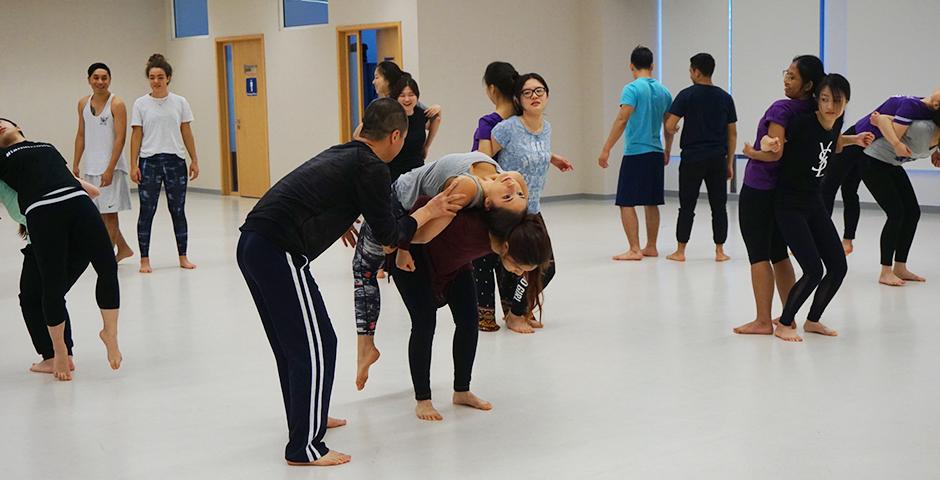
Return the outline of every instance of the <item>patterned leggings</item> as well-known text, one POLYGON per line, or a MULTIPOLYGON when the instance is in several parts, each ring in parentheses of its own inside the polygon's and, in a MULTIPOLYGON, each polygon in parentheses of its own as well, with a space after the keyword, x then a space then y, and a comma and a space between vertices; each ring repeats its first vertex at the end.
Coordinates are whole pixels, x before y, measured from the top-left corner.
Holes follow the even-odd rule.
POLYGON ((352 264, 354 283, 354 294, 355 316, 358 335, 374 336, 381 305, 379 285, 376 276, 377 272, 382 266, 386 258, 383 248, 375 239, 368 224, 363 222, 354 255, 352 264))
POLYGON ((187 255, 188 233, 188 228, 184 210, 188 177, 188 170, 185 160, 175 155, 169 154, 160 154, 140 159, 141 179, 139 185, 140 212, 137 225, 140 254, 143 259, 149 257, 149 251, 152 223, 157 207, 162 183, 165 187, 168 205, 172 221, 177 245, 178 255, 183 256, 187 255))

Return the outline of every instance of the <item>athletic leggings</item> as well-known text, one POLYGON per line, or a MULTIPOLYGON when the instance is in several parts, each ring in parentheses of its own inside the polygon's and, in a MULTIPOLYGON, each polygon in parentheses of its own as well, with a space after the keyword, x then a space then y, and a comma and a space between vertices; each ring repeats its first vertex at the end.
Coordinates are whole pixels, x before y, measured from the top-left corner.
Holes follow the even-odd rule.
MULTIPOLYGON (((409 346, 409 362, 416 400, 431 400, 430 371, 433 339, 436 326, 436 313, 441 304, 436 297, 430 275, 430 268, 421 245, 412 245, 410 251, 415 261, 415 272, 409 272, 394 268, 393 273, 394 282, 410 314, 412 325, 409 346)), ((459 273, 445 289, 443 301, 449 306, 456 326, 454 334, 452 351, 454 367, 454 392, 464 392, 469 391, 479 332, 477 317, 477 301, 472 269, 468 269, 459 273)))
POLYGON ((708 194, 712 217, 713 240, 715 244, 724 244, 727 238, 728 224, 728 219, 726 207, 727 199, 727 155, 714 155, 706 158, 698 158, 682 159, 679 166, 679 205, 676 233, 678 243, 688 243, 690 238, 696 206, 702 182, 704 181, 708 194))
POLYGON ((289 430, 289 440, 285 448, 285 459, 294 462, 313 462, 327 454, 330 450, 323 441, 326 430, 336 359, 337 339, 320 293, 310 271, 310 260, 303 256, 289 254, 261 235, 254 232, 242 232, 237 247, 237 261, 259 313, 263 327, 275 358, 289 430))
MULTIPOLYGON (((521 316, 529 313, 528 304, 528 282, 524 276, 518 276, 508 271, 503 267, 500 257, 495 253, 479 258, 473 262, 476 288, 479 305, 479 316, 481 320, 489 311, 495 316, 495 306, 497 285, 504 313, 511 311, 514 315, 521 316)), ((549 265, 542 271, 542 290, 550 283, 556 272, 554 254, 552 250, 549 265)), ((544 220, 540 212, 537 216, 544 228, 544 220)))
MULTIPOLYGON (((24 256, 20 280, 20 289, 19 298, 21 310, 30 338, 37 353, 44 359, 50 359, 54 357, 54 349, 45 320, 43 309, 42 286, 41 276, 32 245, 27 245, 22 251, 24 256)), ((66 289, 70 289, 88 266, 88 259, 74 254, 68 260, 67 268, 66 289)), ((69 355, 72 355, 73 343, 71 333, 71 323, 66 312, 65 330, 64 337, 69 355)))
MULTIPOLYGON (((832 156, 821 185, 825 206, 830 217, 834 209, 834 203, 837 191, 841 189, 843 204, 844 229, 843 238, 852 241, 855 237, 860 216, 860 203, 858 191, 861 180, 861 173, 868 162, 861 146, 851 145, 844 148, 842 152, 832 156)), ((844 135, 854 135, 855 131, 853 126, 844 135)))
POLYGON ((172 221, 177 245, 178 255, 183 256, 187 255, 188 233, 188 226, 184 211, 188 178, 188 170, 185 160, 173 154, 160 154, 140 159, 141 179, 139 185, 140 212, 137 225, 140 254, 142 258, 148 258, 153 219, 156 212, 162 183, 165 187, 168 205, 172 221))
POLYGON ((383 247, 376 240, 368 224, 363 222, 353 258, 352 266, 354 283, 354 296, 355 316, 358 335, 374 336, 381 307, 381 300, 378 280, 376 276, 386 259, 383 247))
POLYGON ((846 258, 836 229, 825 209, 822 196, 818 194, 779 192, 776 204, 776 219, 785 240, 801 268, 802 275, 793 286, 786 300, 780 320, 783 325, 791 326, 798 311, 815 289, 815 294, 807 317, 809 321, 818 322, 827 306, 838 291, 847 272, 846 258))
POLYGON ((892 266, 892 261, 906 263, 914 238, 921 213, 917 197, 909 178, 903 167, 891 165, 868 156, 869 164, 863 172, 862 178, 866 186, 887 216, 880 238, 880 260, 882 266, 892 266))
POLYGON ((30 207, 26 215, 31 244, 40 276, 43 315, 47 326, 58 326, 68 319, 65 296, 77 277, 78 266, 90 262, 97 274, 96 295, 97 305, 102 309, 119 309, 120 299, 117 266, 109 236, 97 209, 88 196, 82 192, 77 196, 55 203, 30 207))

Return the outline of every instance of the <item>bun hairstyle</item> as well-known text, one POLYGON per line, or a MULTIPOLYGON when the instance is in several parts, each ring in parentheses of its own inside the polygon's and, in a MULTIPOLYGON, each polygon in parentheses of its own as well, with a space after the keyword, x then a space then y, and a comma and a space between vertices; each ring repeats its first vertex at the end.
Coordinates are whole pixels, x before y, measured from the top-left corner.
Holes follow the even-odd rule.
POLYGON ((508 247, 507 254, 515 263, 525 266, 537 266, 534 270, 526 274, 528 285, 527 297, 528 309, 532 313, 537 307, 541 314, 542 306, 543 275, 552 261, 552 251, 551 242, 541 218, 537 215, 527 214, 510 232, 506 239, 508 247))
POLYGON ((376 69, 385 80, 387 81, 390 88, 398 82, 402 77, 405 74, 397 64, 391 61, 385 60, 377 64, 376 69))
POLYGON ((146 67, 145 74, 146 77, 149 77, 150 71, 154 68, 158 68, 162 69, 168 78, 172 76, 172 67, 163 55, 158 53, 155 53, 149 57, 146 67))
POLYGON ((97 69, 101 69, 105 70, 110 78, 111 74, 111 69, 105 64, 100 62, 97 62, 90 65, 87 70, 87 75, 89 79, 97 69))
POLYGON ((520 75, 510 63, 499 61, 494 61, 487 66, 483 77, 483 81, 486 86, 494 86, 499 93, 506 99, 514 98, 515 84, 520 75))

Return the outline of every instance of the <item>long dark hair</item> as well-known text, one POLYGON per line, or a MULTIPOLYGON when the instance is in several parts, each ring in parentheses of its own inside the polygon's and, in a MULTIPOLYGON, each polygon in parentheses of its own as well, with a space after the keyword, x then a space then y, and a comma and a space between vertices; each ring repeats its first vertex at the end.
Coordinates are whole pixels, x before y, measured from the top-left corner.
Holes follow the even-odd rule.
POLYGON ((390 88, 396 84, 400 80, 404 73, 397 64, 388 60, 377 63, 376 69, 387 82, 390 88))
POLYGON ((552 251, 551 242, 540 216, 532 214, 526 214, 521 221, 512 230, 506 238, 508 249, 506 253, 516 264, 527 266, 536 266, 536 268, 525 275, 528 285, 526 300, 529 312, 534 312, 537 308, 541 317, 543 301, 543 274, 549 267, 552 260, 552 251))
POLYGON ((526 215, 526 211, 514 211, 507 208, 492 208, 487 210, 483 210, 481 216, 489 231, 492 235, 502 241, 506 241, 513 230, 517 226, 522 222, 526 215))
POLYGON ((494 61, 487 66, 484 73, 483 81, 486 86, 494 86, 496 89, 505 99, 510 100, 514 97, 515 82, 519 78, 519 74, 516 70, 510 63, 499 61, 494 61))
POLYGON ((800 74, 804 87, 810 82, 812 86, 809 93, 815 97, 817 92, 818 87, 826 74, 823 63, 819 57, 812 55, 800 55, 793 58, 792 63, 794 63, 800 74))

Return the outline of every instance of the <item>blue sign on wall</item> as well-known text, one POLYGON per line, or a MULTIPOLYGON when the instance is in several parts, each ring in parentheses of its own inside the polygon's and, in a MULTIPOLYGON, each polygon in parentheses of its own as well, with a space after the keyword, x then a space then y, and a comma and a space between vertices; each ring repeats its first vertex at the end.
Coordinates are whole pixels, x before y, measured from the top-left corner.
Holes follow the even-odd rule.
POLYGON ((247 96, 257 96, 257 78, 253 77, 247 77, 246 80, 246 92, 247 96))

